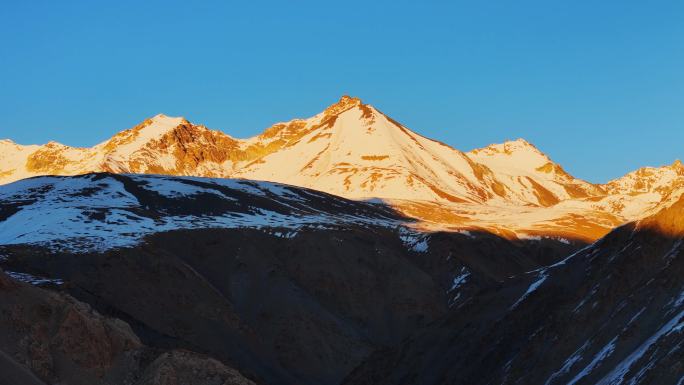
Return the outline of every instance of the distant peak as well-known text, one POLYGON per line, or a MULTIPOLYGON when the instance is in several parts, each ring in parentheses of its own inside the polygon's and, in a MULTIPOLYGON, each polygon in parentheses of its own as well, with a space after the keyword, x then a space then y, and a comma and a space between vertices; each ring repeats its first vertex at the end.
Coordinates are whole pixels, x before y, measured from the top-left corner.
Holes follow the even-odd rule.
POLYGON ((539 152, 539 151, 536 146, 526 140, 522 138, 520 138, 513 140, 509 140, 503 143, 503 146, 510 149, 531 149, 535 150, 539 152))
POLYGON ((325 115, 334 115, 339 114, 354 107, 359 106, 363 104, 360 98, 348 96, 349 95, 343 95, 338 102, 329 106, 325 111, 325 115))
POLYGON ((517 144, 521 145, 534 147, 531 143, 526 140, 522 138, 517 138, 519 139, 511 140, 510 140, 505 143, 517 144))
POLYGON ((521 152, 532 152, 544 156, 547 156, 531 143, 524 139, 519 138, 514 140, 508 140, 502 143, 494 144, 490 144, 489 146, 482 148, 470 151, 475 154, 483 153, 486 154, 503 154, 510 155, 521 152))
POLYGON ((106 142, 105 147, 109 151, 121 146, 125 146, 129 147, 123 152, 133 152, 132 148, 140 148, 152 140, 156 140, 162 137, 169 132, 182 125, 189 122, 182 117, 172 117, 162 114, 159 114, 147 119, 134 127, 120 132, 115 135, 106 142))
POLYGON ((140 132, 165 132, 173 129, 183 124, 190 123, 183 117, 173 117, 163 114, 158 114, 146 120, 137 126, 133 128, 133 131, 140 132))
POLYGON ((56 141, 52 140, 45 144, 45 146, 50 147, 63 147, 64 145, 56 141))
POLYGON ((174 117, 166 115, 162 113, 159 113, 151 118, 151 120, 157 122, 166 121, 170 121, 187 122, 187 120, 183 117, 174 117))
POLYGON ((349 104, 358 105, 362 103, 361 99, 357 97, 353 97, 348 95, 343 95, 338 102, 338 104, 349 104))

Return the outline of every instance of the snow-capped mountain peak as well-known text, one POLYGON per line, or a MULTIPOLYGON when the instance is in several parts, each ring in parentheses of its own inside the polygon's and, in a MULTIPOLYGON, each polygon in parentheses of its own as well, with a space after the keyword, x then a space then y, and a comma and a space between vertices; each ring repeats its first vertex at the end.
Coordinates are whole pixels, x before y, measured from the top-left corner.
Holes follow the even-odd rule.
POLYGON ((661 196, 667 195, 672 191, 684 187, 684 166, 678 159, 671 164, 659 167, 643 167, 627 174, 622 177, 612 180, 605 185, 608 192, 615 194, 625 194, 629 195, 651 193, 655 193, 661 196))
POLYGON ((492 144, 486 147, 470 151, 468 155, 477 160, 490 165, 495 168, 519 170, 529 172, 542 168, 546 168, 549 163, 552 163, 551 159, 530 143, 523 139, 512 140, 497 144, 492 144))
POLYGON ((158 140, 168 133, 182 124, 188 124, 187 120, 181 117, 170 117, 163 114, 159 114, 130 129, 120 132, 103 144, 110 151, 114 151, 119 154, 128 155, 133 153, 146 145, 153 140, 158 140))
POLYGON ((550 206, 567 199, 582 198, 590 196, 603 195, 603 191, 597 186, 585 181, 575 178, 536 147, 522 138, 498 144, 493 144, 483 148, 472 150, 467 155, 476 161, 485 165, 496 172, 503 184, 507 186, 514 195, 525 201, 534 202, 534 197, 542 206, 550 206))
MULTIPOLYGON (((238 170, 236 176, 255 179, 286 182, 317 189, 353 198, 395 198, 425 200, 468 201, 483 201, 487 197, 470 160, 462 152, 418 135, 386 116, 370 105, 364 104, 357 98, 343 97, 339 102, 329 107, 322 113, 310 119, 294 121, 277 126, 278 133, 289 132, 293 133, 286 144, 238 170)), ((266 131, 269 138, 273 136, 272 128, 266 131)), ((261 135, 257 140, 265 139, 261 135)))
POLYGON ((128 130, 122 132, 94 148, 103 155, 103 171, 118 172, 188 175, 225 176, 232 167, 235 153, 239 145, 238 141, 219 131, 212 130, 200 125, 194 125, 182 117, 171 117, 159 114, 128 130))

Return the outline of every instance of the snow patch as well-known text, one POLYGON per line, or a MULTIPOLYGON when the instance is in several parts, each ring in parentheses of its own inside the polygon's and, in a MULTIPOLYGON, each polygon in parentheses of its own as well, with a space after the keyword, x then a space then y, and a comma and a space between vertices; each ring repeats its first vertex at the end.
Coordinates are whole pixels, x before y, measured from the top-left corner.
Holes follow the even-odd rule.
POLYGON ((459 275, 455 277, 454 277, 451 288, 447 292, 451 292, 459 288, 462 284, 466 283, 469 276, 470 276, 470 272, 464 267, 462 267, 462 268, 459 275))
POLYGON ((620 384, 624 381, 624 376, 628 373, 632 365, 642 357, 654 343, 658 341, 663 335, 675 332, 679 332, 682 328, 678 326, 678 323, 683 316, 684 318, 684 311, 681 311, 667 322, 654 334, 645 341, 634 351, 626 358, 621 362, 607 375, 598 382, 598 385, 615 385, 620 384))
POLYGON ((23 282, 28 283, 35 286, 41 286, 49 284, 54 285, 62 285, 64 282, 60 279, 53 279, 40 277, 25 273, 16 272, 10 271, 4 271, 7 275, 19 281, 23 282))
POLYGON ((607 344, 594 356, 593 360, 574 377, 566 385, 573 385, 583 378, 590 374, 592 371, 614 352, 615 348, 615 343, 618 337, 615 337, 607 344))
POLYGON ((400 238, 406 247, 416 252, 424 253, 428 251, 429 247, 428 240, 429 236, 411 231, 403 227, 400 231, 400 238))
POLYGON ((554 380, 568 373, 575 363, 579 362, 582 358, 583 353, 589 345, 591 341, 587 341, 569 357, 565 360, 561 368, 550 376, 545 383, 545 385, 549 385, 554 380))
POLYGON ((537 280, 530 285, 527 290, 509 309, 510 310, 515 308, 525 299, 532 293, 538 289, 544 282, 548 278, 548 274, 545 270, 541 270, 538 276, 537 280))

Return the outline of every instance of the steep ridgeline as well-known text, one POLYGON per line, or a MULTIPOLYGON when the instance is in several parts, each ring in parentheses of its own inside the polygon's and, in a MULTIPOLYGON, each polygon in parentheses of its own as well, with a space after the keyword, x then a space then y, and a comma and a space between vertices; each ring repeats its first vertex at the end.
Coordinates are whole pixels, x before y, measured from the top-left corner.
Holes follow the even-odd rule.
POLYGON ((434 223, 465 228, 485 228, 505 232, 536 234, 541 229, 552 227, 571 229, 569 236, 595 240, 617 225, 653 212, 663 200, 684 186, 684 169, 679 162, 667 167, 642 169, 603 185, 597 185, 575 178, 532 145, 522 139, 493 145, 465 153, 444 144, 419 135, 359 99, 345 96, 316 116, 277 124, 250 139, 238 139, 179 118, 158 115, 91 148, 74 148, 51 142, 42 146, 22 146, 7 140, 0 141, 0 184, 36 175, 70 175, 93 172, 136 173, 239 178, 280 182, 314 189, 353 199, 382 198, 406 214, 434 223))
MULTIPOLYGON (((653 216, 618 228, 594 244, 555 264, 512 277, 499 286, 484 289, 469 300, 458 302, 447 316, 415 334, 398 348, 378 351, 354 372, 346 381, 346 385, 433 384, 597 384, 606 385, 629 384, 682 384, 684 378, 684 232, 684 198, 678 198, 653 216)), ((452 296, 471 289, 466 282, 453 290, 452 296)))

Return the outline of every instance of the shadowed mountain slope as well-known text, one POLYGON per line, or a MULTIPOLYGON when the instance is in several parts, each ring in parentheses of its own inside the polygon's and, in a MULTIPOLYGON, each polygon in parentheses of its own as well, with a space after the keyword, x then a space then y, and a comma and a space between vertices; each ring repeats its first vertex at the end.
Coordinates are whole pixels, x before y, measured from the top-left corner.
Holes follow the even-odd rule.
POLYGON ((684 288, 681 278, 684 273, 683 213, 684 199, 680 198, 673 205, 642 221, 620 227, 604 238, 555 264, 512 277, 499 288, 487 288, 456 307, 445 317, 413 335, 398 348, 378 351, 350 375, 345 384, 626 384, 680 384, 684 378, 684 288))
MULTIPOLYGON (((86 304, 76 300, 70 296, 17 281, 0 270, 0 384, 6 385, 83 384, 122 385, 126 384, 143 385, 210 385, 214 384, 235 385, 253 385, 238 372, 208 357, 188 351, 175 350, 167 351, 144 346, 128 324, 118 319, 103 316, 86 304)), ((48 285, 56 285, 54 280, 48 285)))
POLYGON ((319 192, 273 183, 181 177, 101 174, 72 177, 38 177, 0 187, 1 265, 15 276, 35 284, 49 284, 89 304, 100 313, 126 321, 143 345, 165 350, 185 349, 208 355, 262 384, 336 384, 375 350, 394 347, 410 335, 436 321, 480 290, 500 286, 508 278, 559 260, 582 245, 553 239, 511 241, 486 232, 424 233, 413 228, 414 222, 381 204, 352 201, 319 192), (470 291, 454 291, 466 282, 470 291))

